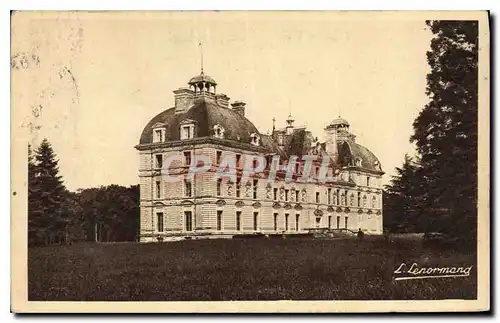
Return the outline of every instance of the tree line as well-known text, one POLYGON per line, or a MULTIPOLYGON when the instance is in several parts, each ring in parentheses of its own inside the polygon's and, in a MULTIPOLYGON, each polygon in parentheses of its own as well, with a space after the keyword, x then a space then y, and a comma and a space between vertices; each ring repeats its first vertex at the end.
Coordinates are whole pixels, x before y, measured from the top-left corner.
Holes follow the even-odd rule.
POLYGON ((34 152, 29 144, 28 149, 28 242, 29 246, 36 245, 64 244, 76 241, 96 241, 100 242, 121 241, 137 241, 139 228, 139 189, 138 185, 127 187, 112 185, 83 189, 73 192, 68 190, 59 174, 58 161, 51 145, 48 140, 44 139, 34 152))
POLYGON ((390 184, 385 187, 384 202, 384 226, 386 230, 394 232, 439 232, 470 241, 476 240, 477 216, 477 192, 478 98, 478 21, 427 21, 426 25, 434 34, 426 57, 431 70, 427 77, 426 93, 430 100, 414 121, 413 128, 414 132, 410 139, 417 146, 417 154, 413 157, 406 155, 402 166, 397 168, 390 184))

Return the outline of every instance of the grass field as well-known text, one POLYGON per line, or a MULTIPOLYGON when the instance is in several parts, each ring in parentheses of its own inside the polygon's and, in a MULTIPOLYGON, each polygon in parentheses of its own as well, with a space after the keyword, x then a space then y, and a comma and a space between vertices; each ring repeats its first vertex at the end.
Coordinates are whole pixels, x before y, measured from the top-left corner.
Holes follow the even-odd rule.
POLYGON ((425 247, 421 241, 399 240, 389 243, 383 240, 367 237, 362 241, 353 240, 273 239, 198 240, 149 244, 84 244, 35 248, 28 248, 28 278, 29 300, 138 300, 142 301, 165 300, 369 300, 396 299, 476 299, 476 253, 450 249, 425 247), (422 266, 473 266, 470 277, 441 278, 394 281, 394 272, 402 262, 409 264, 415 262, 422 266))

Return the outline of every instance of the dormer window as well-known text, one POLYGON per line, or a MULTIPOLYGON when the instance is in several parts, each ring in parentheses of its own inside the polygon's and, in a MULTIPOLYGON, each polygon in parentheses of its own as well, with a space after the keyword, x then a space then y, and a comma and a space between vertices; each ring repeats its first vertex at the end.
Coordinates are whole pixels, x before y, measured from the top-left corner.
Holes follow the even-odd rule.
POLYGON ((260 136, 258 134, 254 133, 253 132, 250 136, 251 140, 251 144, 257 146, 261 145, 260 144, 260 136))
POLYGON ((181 123, 180 128, 180 139, 183 140, 190 139, 194 138, 195 126, 194 121, 192 120, 185 120, 181 123))
POLYGON ((224 139, 224 129, 221 125, 217 124, 213 127, 214 133, 214 137, 222 139, 223 137, 224 139))
POLYGON ((164 124, 159 122, 153 126, 153 142, 155 143, 164 142, 165 140, 165 133, 166 129, 164 124))
POLYGON ((356 166, 360 166, 361 168, 362 164, 362 159, 358 157, 358 159, 357 157, 355 161, 356 165, 356 166))

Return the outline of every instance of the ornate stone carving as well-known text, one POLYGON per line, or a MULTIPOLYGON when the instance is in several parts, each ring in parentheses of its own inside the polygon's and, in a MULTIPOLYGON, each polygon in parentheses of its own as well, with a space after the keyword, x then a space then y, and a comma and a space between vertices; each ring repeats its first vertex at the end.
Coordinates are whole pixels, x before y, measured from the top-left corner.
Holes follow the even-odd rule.
POLYGON ((267 199, 271 199, 272 192, 271 192, 272 190, 272 188, 269 182, 266 187, 266 197, 267 199))
POLYGON ((323 215, 323 211, 319 209, 316 209, 314 212, 315 215, 318 216, 322 216, 323 215))
POLYGON ((276 202, 274 202, 272 206, 274 209, 277 209, 281 207, 280 203, 276 202))
POLYGON ((235 204, 236 207, 241 207, 245 205, 243 201, 237 201, 235 204))
POLYGON ((300 204, 296 204, 294 208, 297 210, 302 210, 302 206, 300 204))
POLYGON ((287 210, 292 208, 291 204, 289 203, 285 203, 284 206, 285 210, 286 208, 287 210))
POLYGON ((251 187, 252 183, 251 185, 250 181, 247 181, 246 185, 245 183, 245 195, 246 197, 250 197, 251 193, 251 187))
POLYGON ((222 206, 226 205, 226 202, 223 200, 218 200, 214 203, 218 206, 222 206))
POLYGON ((255 208, 260 208, 261 207, 261 203, 260 202, 256 202, 251 205, 255 208))

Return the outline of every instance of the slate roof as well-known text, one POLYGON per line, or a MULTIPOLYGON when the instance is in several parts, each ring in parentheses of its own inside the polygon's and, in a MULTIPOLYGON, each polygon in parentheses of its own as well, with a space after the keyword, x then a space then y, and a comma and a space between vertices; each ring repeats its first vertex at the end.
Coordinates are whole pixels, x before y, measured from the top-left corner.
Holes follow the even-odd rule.
POLYGON ((222 107, 211 101, 200 100, 192 107, 184 113, 175 114, 175 108, 171 108, 162 112, 154 117, 146 126, 143 131, 140 138, 140 144, 148 144, 153 142, 153 131, 152 127, 159 122, 164 123, 166 128, 165 137, 165 141, 175 141, 180 140, 180 123, 185 120, 193 120, 196 124, 196 137, 207 137, 213 135, 213 129, 214 125, 219 124, 225 129, 224 138, 246 143, 250 143, 250 137, 251 133, 256 133, 262 136, 252 122, 237 112, 229 108, 222 107))
POLYGON ((339 160, 340 166, 352 166, 356 165, 356 159, 361 157, 361 168, 368 169, 374 171, 381 171, 381 165, 378 159, 369 149, 350 140, 345 140, 338 143, 339 160))
MULTIPOLYGON (((314 136, 304 128, 294 129, 292 135, 285 137, 284 147, 280 148, 276 139, 269 135, 261 134, 250 120, 230 108, 222 107, 210 100, 200 100, 185 112, 176 114, 174 108, 167 109, 154 117, 145 127, 140 138, 140 144, 148 144, 153 142, 153 126, 157 123, 163 123, 166 129, 165 136, 165 141, 180 141, 180 123, 186 120, 193 120, 196 124, 196 130, 195 137, 209 137, 213 135, 213 126, 219 124, 225 129, 224 138, 238 142, 250 144, 250 134, 255 133, 260 135, 262 147, 267 149, 271 153, 277 154, 282 158, 287 158, 292 155, 301 156, 307 154, 314 140, 314 136)), ((360 157, 362 161, 361 168, 379 172, 382 171, 380 163, 376 156, 368 149, 349 139, 338 141, 338 165, 343 166, 356 166, 356 159, 360 157)), ((319 143, 321 149, 325 150, 325 143, 319 143)))

